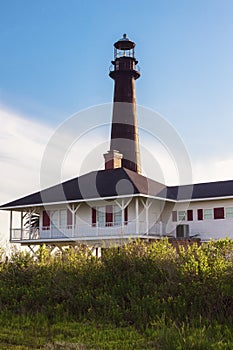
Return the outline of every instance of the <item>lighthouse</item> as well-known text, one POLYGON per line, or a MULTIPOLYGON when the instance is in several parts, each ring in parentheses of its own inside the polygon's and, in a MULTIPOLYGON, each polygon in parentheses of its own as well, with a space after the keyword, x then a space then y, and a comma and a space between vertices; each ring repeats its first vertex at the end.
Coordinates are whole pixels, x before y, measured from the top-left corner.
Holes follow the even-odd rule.
POLYGON ((140 154, 139 145, 138 126, 136 108, 136 99, 135 80, 140 77, 140 73, 137 67, 138 62, 135 57, 135 43, 128 38, 125 33, 121 39, 114 43, 114 59, 112 62, 112 68, 110 71, 109 75, 114 81, 114 87, 113 106, 111 132, 110 151, 104 155, 105 159, 105 168, 109 169, 117 167, 124 167, 140 174, 141 173, 140 154))

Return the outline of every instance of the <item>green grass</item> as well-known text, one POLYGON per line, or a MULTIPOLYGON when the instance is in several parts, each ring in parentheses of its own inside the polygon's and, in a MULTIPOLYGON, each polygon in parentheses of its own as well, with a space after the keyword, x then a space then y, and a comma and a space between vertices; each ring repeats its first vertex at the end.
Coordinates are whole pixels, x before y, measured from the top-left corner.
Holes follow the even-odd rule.
POLYGON ((174 322, 168 321, 163 317, 155 322, 143 332, 140 332, 133 327, 114 327, 110 325, 99 324, 87 322, 57 322, 49 326, 49 321, 45 319, 43 315, 38 315, 34 318, 14 316, 1 315, 0 322, 0 349, 13 349, 17 350, 42 349, 54 349, 66 350, 70 349, 95 350, 149 350, 153 349, 160 350, 229 350, 233 349, 233 325, 207 324, 200 320, 196 322, 192 325, 185 323, 179 326, 174 322))

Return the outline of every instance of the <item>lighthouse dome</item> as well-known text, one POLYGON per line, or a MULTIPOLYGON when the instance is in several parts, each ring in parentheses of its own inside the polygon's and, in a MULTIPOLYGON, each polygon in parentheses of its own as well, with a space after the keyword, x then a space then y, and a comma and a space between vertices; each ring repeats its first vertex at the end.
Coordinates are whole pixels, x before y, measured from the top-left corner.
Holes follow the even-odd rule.
POLYGON ((123 34, 123 37, 120 39, 115 43, 114 42, 114 47, 119 50, 130 50, 134 48, 135 47, 135 43, 128 38, 126 34, 123 34))

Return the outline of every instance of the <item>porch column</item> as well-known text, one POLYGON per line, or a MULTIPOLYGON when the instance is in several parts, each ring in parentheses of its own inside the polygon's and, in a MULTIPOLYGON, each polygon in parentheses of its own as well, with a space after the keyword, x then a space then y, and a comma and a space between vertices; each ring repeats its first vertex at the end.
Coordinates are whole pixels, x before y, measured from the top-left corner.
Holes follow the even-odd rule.
POLYGON ((22 210, 21 215, 21 225, 20 229, 21 235, 21 240, 23 236, 23 221, 24 213, 22 210))
POLYGON ((72 214, 72 237, 74 237, 75 233, 75 213, 73 209, 72 214))
POLYGON ((162 236, 163 230, 163 226, 161 225, 163 225, 161 220, 160 222, 159 220, 159 235, 162 236))
POLYGON ((115 202, 117 204, 121 211, 121 225, 122 233, 123 233, 125 229, 124 212, 125 208, 128 206, 132 199, 130 198, 125 204, 125 200, 123 198, 121 203, 122 204, 118 203, 117 199, 115 202))
POLYGON ((43 224, 43 211, 44 210, 40 209, 39 224, 38 230, 39 229, 38 235, 38 239, 42 238, 41 237, 41 235, 43 224))
POLYGON ((72 205, 72 211, 71 209, 72 217, 72 237, 74 237, 75 231, 75 212, 74 205, 72 205))
POLYGON ((69 205, 67 205, 67 208, 71 211, 72 215, 72 237, 76 236, 75 235, 75 216, 77 211, 81 205, 81 203, 77 205, 75 209, 75 205, 73 203, 72 207, 69 205))
POLYGON ((96 221, 96 235, 98 238, 99 234, 99 223, 100 222, 96 221))
POLYGON ((149 203, 146 199, 146 201, 145 203, 142 199, 141 201, 145 209, 146 219, 146 235, 150 234, 149 233, 149 209, 152 203, 152 202, 149 203))
POLYGON ((147 206, 145 207, 146 211, 146 233, 148 236, 149 230, 149 207, 147 206))
POLYGON ((135 208, 136 224, 136 235, 139 235, 139 204, 138 197, 136 197, 135 200, 135 208))
POLYGON ((31 223, 32 212, 30 209, 29 214, 29 239, 31 239, 32 230, 31 223))
POLYGON ((12 241, 12 209, 10 212, 10 241, 12 241))
POLYGON ((124 232, 124 208, 125 210, 124 203, 124 199, 122 199, 121 210, 121 220, 122 218, 121 222, 121 226, 122 236, 124 232))

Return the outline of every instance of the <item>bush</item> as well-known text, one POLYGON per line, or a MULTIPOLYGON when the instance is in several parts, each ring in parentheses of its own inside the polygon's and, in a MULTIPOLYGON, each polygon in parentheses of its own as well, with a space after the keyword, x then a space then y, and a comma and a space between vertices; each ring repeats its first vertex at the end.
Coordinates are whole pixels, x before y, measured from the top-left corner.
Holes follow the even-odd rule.
POLYGON ((160 240, 153 243, 138 242, 132 242, 120 248, 110 248, 105 251, 101 259, 96 259, 85 246, 70 248, 51 257, 46 247, 42 247, 39 252, 37 261, 27 252, 15 252, 8 264, 2 263, 0 274, 0 310, 28 316, 43 313, 52 324, 57 319, 85 321, 86 320, 106 322, 116 326, 134 325, 138 330, 144 330, 158 319, 164 318, 178 325, 201 318, 207 322, 215 321, 224 324, 232 323, 233 307, 233 241, 227 240, 207 243, 200 246, 194 244, 186 249, 182 247, 177 250, 166 240, 160 240))

